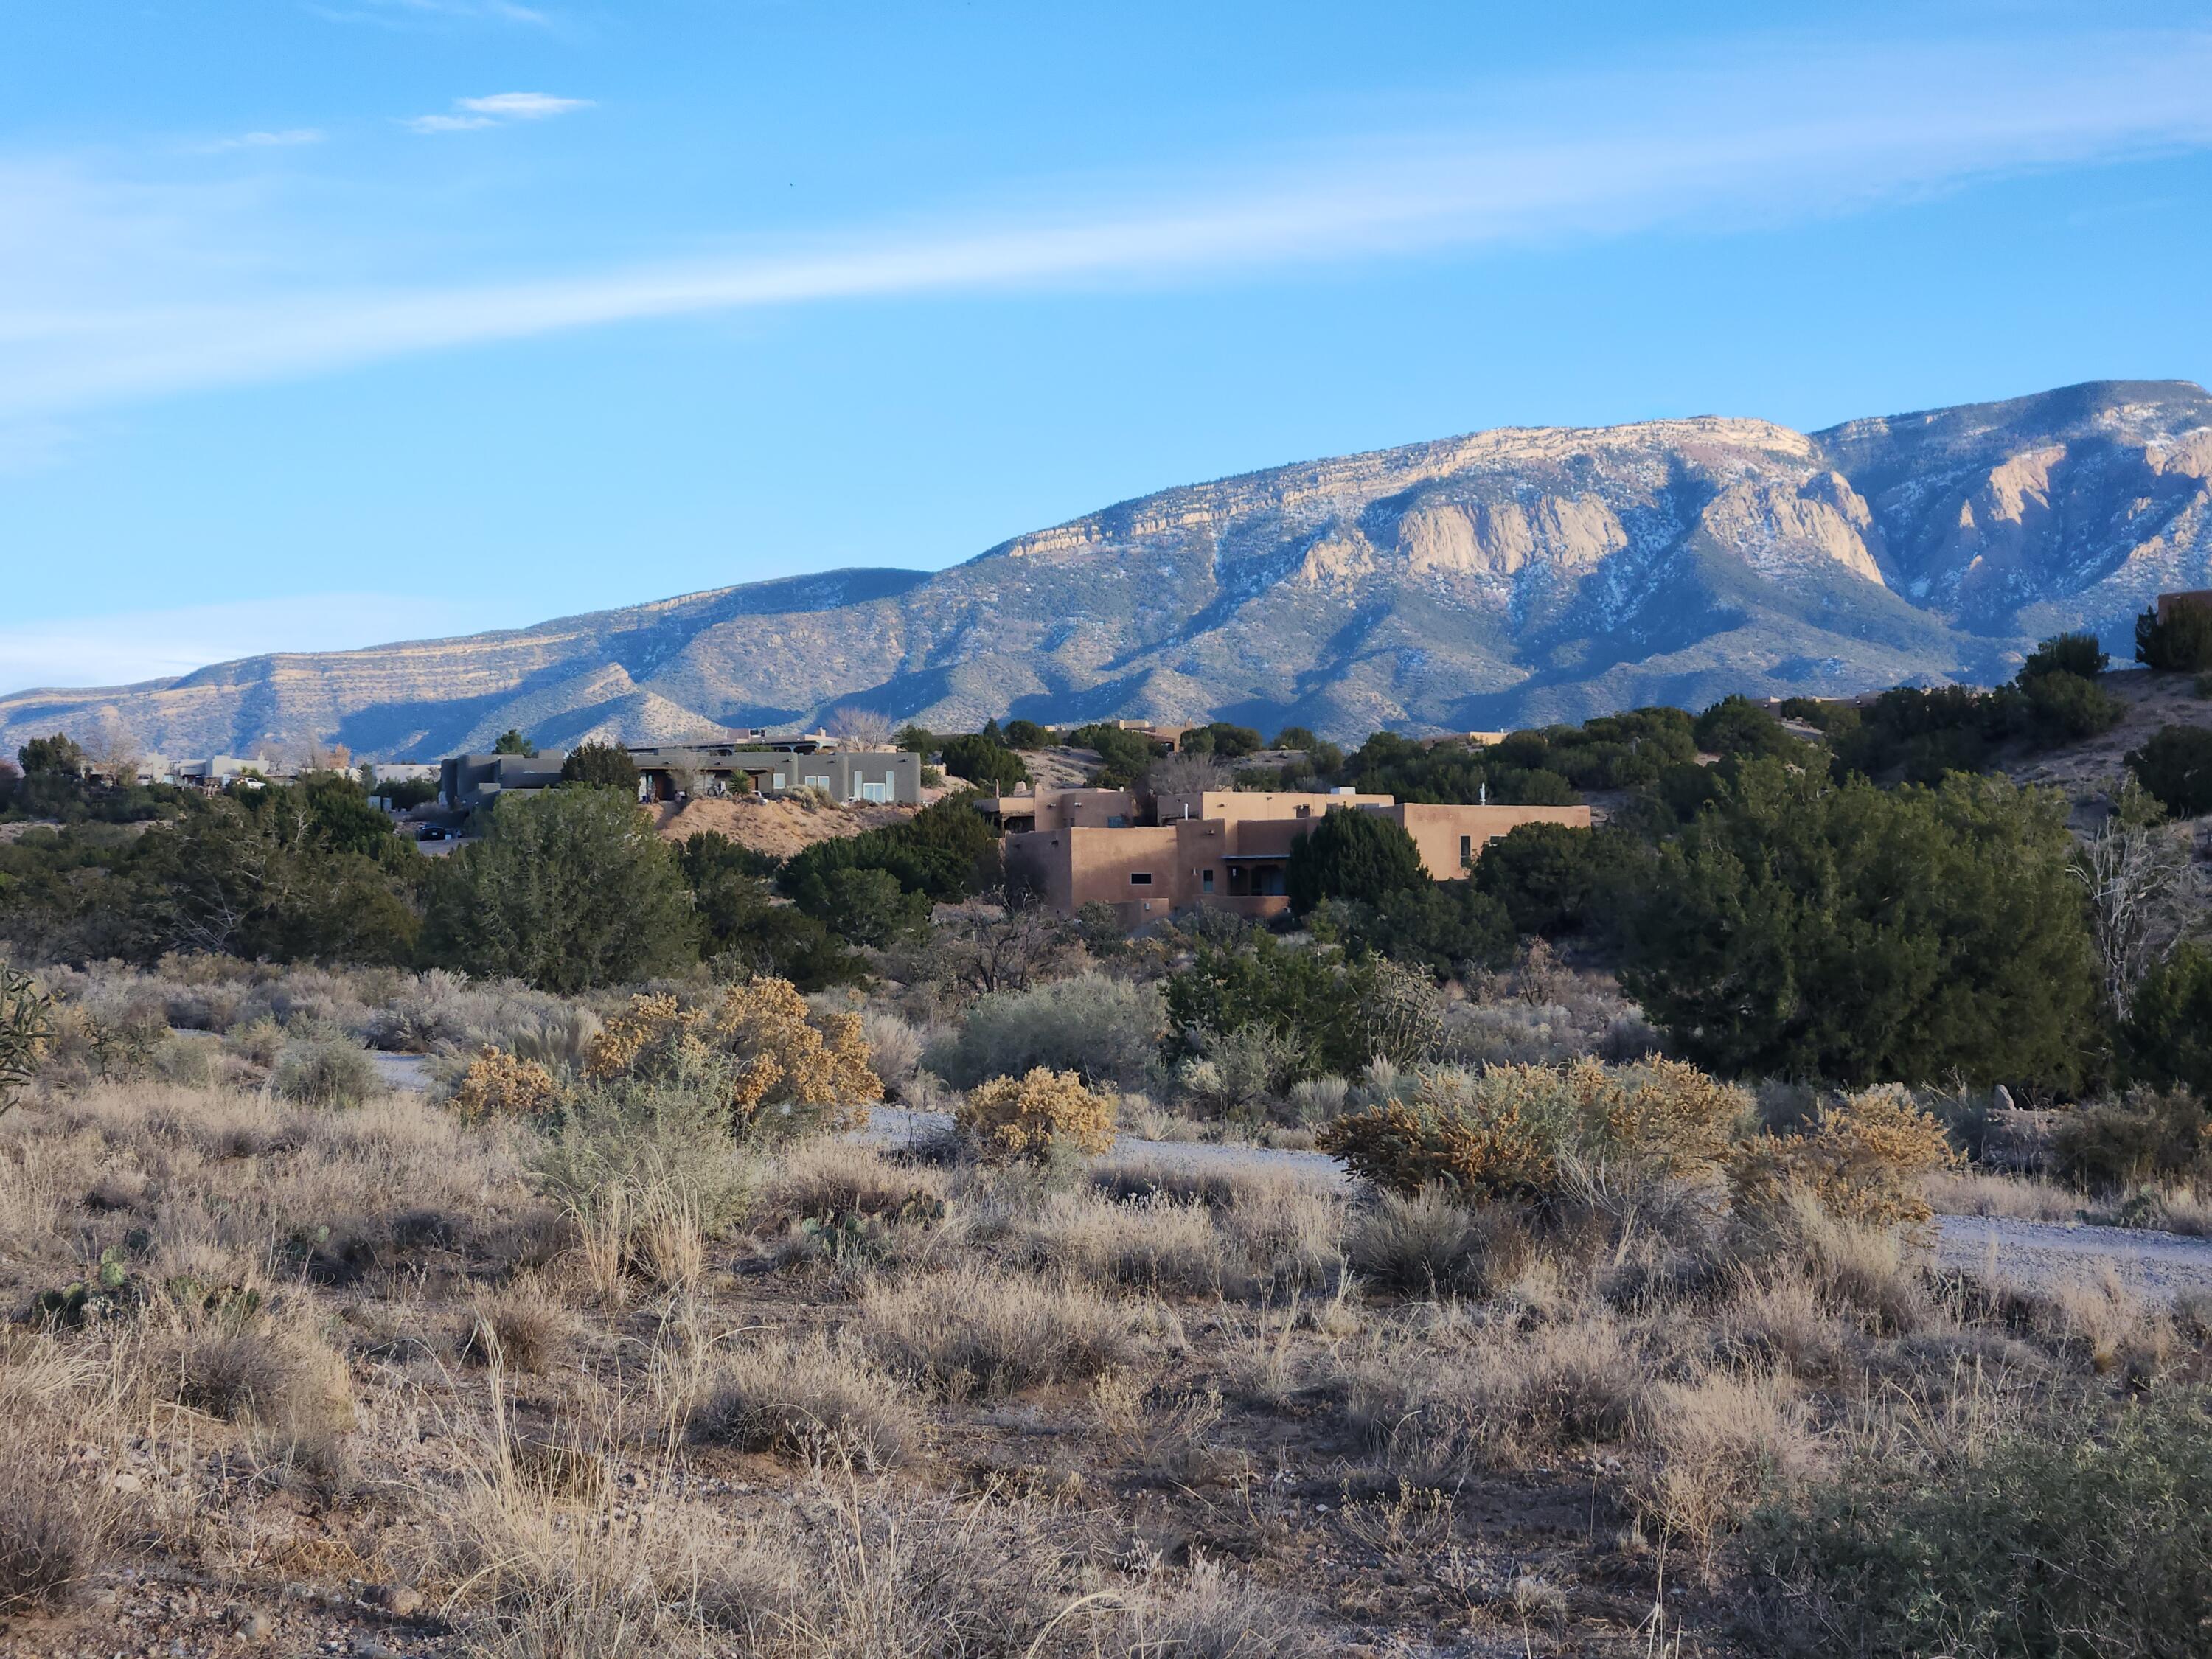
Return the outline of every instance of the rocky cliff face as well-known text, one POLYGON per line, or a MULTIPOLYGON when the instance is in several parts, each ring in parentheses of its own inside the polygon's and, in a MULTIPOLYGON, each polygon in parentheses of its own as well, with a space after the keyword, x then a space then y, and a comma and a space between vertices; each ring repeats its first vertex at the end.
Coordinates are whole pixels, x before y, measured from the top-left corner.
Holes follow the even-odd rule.
POLYGON ((1914 679, 1997 680, 2035 639, 2063 628, 2093 628, 2124 659, 2134 616, 2160 590, 2212 586, 2212 398, 2189 382, 2100 382, 2000 403, 1856 422, 1809 435, 1753 419, 1704 418, 1593 429, 1508 429, 1297 465, 1168 491, 1020 538, 938 574, 871 569, 737 587, 505 633, 349 652, 264 657, 112 691, 27 692, 0 700, 0 745, 50 730, 113 733, 171 755, 343 742, 362 755, 424 757, 475 745, 515 725, 544 744, 678 738, 729 725, 813 720, 847 703, 951 730, 997 718, 1226 717, 1268 726, 1295 720, 1332 736, 1501 727, 1663 701, 1697 708, 1727 693, 1838 695, 1914 679))

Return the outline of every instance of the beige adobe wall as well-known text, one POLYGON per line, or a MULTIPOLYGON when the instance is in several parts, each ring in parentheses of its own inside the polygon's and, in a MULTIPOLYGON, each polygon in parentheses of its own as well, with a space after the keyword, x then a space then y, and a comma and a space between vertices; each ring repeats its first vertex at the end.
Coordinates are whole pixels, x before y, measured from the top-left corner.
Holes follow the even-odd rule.
POLYGON ((1413 840, 1431 876, 1437 880, 1457 879, 1467 873, 1462 861, 1462 842, 1471 856, 1479 857, 1486 845, 1526 823, 1552 823, 1586 830, 1592 824, 1589 806, 1453 805, 1408 804, 1389 809, 1385 815, 1398 820, 1413 840))
POLYGON ((1206 818, 1237 822, 1256 819, 1317 820, 1330 808, 1343 806, 1389 806, 1395 799, 1388 794, 1324 794, 1304 792, 1206 791, 1163 793, 1154 799, 1158 821, 1206 818))

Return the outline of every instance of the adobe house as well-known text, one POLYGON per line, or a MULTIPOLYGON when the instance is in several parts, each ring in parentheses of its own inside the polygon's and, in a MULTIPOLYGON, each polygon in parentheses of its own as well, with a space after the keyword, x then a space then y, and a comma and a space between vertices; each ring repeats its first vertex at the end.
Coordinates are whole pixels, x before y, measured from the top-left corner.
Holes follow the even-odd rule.
POLYGON ((440 801, 451 811, 469 811, 493 805, 503 793, 549 788, 558 786, 568 751, 555 750, 528 757, 499 753, 461 755, 445 758, 440 765, 440 801))
POLYGON ((1397 802, 1389 795, 1221 791, 1162 793, 1139 815, 1138 797, 1127 791, 1070 790, 981 800, 977 807, 1006 825, 1005 854, 1008 875, 1055 909, 1070 915, 1089 902, 1109 903, 1128 928, 1205 904, 1263 919, 1288 910, 1285 880, 1290 849, 1331 810, 1364 811, 1389 817, 1407 830, 1432 878, 1462 879, 1484 849, 1523 823, 1554 823, 1587 830, 1591 821, 1588 806, 1434 805, 1397 802))

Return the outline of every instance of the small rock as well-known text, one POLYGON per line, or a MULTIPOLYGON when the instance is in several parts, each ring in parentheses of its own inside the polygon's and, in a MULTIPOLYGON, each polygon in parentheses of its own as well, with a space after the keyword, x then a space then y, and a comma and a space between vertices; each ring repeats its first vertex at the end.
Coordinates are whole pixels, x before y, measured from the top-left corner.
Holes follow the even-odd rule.
POLYGON ((247 1642, 264 1641, 275 1632, 275 1621, 267 1614, 258 1610, 246 1610, 239 1616, 236 1622, 237 1635, 247 1642))
POLYGON ((403 1584, 380 1585, 370 1593, 374 1605, 398 1618, 408 1618, 418 1612, 422 1605, 422 1599, 419 1592, 411 1587, 403 1584))
POLYGON ((139 1476, 129 1471, 123 1471, 113 1476, 111 1482, 112 1489, 116 1492, 123 1494, 135 1494, 142 1490, 143 1483, 139 1476))

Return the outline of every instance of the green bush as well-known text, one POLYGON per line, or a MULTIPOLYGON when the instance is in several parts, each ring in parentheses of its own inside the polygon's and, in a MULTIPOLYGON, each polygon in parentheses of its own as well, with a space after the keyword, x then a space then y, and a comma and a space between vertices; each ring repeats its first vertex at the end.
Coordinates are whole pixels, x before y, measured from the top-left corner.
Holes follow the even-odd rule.
POLYGON ((2212 811, 2212 728, 2165 726, 2140 748, 2126 754, 2125 763, 2142 786, 2177 817, 2193 817, 2212 811))
POLYGON ((848 950, 822 921, 795 906, 775 902, 766 877, 778 869, 779 860, 750 850, 717 832, 702 832, 682 842, 678 866, 692 896, 695 918, 702 932, 702 949, 723 978, 744 978, 757 974, 790 980, 803 991, 811 992, 863 977, 865 961, 848 950))
POLYGON ((1255 729, 1218 720, 1206 726, 1194 727, 1184 733, 1178 746, 1185 753, 1214 755, 1224 760, 1234 760, 1256 752, 1264 746, 1259 732, 1255 729))
POLYGON ((1100 756, 1103 766, 1093 781, 1103 787, 1131 787, 1164 749, 1140 733, 1103 723, 1079 727, 1066 738, 1072 746, 1091 750, 1100 756))
POLYGON ((1029 769, 1019 756, 991 736, 963 735, 945 738, 941 750, 944 770, 981 788, 1001 793, 1030 779, 1029 769))
POLYGON ((85 772, 88 760, 81 746, 63 733, 57 732, 47 738, 30 739, 19 749, 17 758, 25 777, 46 775, 73 778, 81 777, 85 772))
POLYGON ((2090 678, 2068 671, 2054 669, 2021 680, 2020 688, 2027 707, 2027 716, 2038 740, 2048 744, 2075 741, 2107 731, 2118 725, 2125 714, 2125 705, 2090 678))
POLYGON ((315 1107, 356 1108, 384 1088, 380 1077, 368 1053, 356 1046, 337 1041, 313 1041, 286 1045, 274 1078, 276 1092, 285 1098, 315 1107))
POLYGON ((945 798, 906 822, 859 835, 817 842, 790 857, 778 872, 778 886, 812 915, 827 915, 830 903, 828 878, 839 869, 866 868, 887 870, 907 891, 923 894, 936 902, 958 902, 996 879, 997 839, 988 822, 973 808, 971 793, 964 792, 945 798))
POLYGON ((2021 684, 2051 673, 2063 673, 2093 680, 2105 672, 2110 660, 2094 633, 2063 633, 2043 640, 2026 659, 2016 678, 2021 684))
POLYGON ((2212 606, 2186 604, 2172 607, 2164 619, 2154 605, 2138 616, 2136 625, 2136 659, 2155 670, 2194 672, 2212 669, 2212 606))
POLYGON ((1050 741, 1048 734, 1036 722, 1024 719, 1016 719, 1009 721, 1003 729, 1002 737, 1006 747, 1022 750, 1035 750, 1047 747, 1050 741))
POLYGON ((1699 750, 1719 755, 1760 756, 1790 754, 1799 744, 1784 730, 1771 711, 1737 693, 1705 709, 1697 719, 1693 730, 1699 750))
POLYGON ((957 1087, 971 1088, 995 1076, 1019 1076, 1038 1067, 1077 1073, 1086 1085, 1141 1091, 1154 1081, 1165 1014, 1158 988, 1092 972, 1019 990, 988 994, 972 1005, 954 1038, 931 1048, 924 1064, 957 1087))
POLYGON ((1662 849, 1627 917, 1624 988, 1685 1055, 1726 1075, 1815 1078, 1855 1086, 1891 1080, 2074 1084, 2097 1032, 2099 978, 2063 799, 1989 779, 1949 776, 1939 787, 1878 790, 1858 778, 1840 782, 1768 760, 1745 763, 1716 803, 1662 849))
POLYGON ((1339 941, 1352 957, 1371 952, 1427 971, 1442 980, 1477 969, 1500 968, 1511 960, 1516 943, 1512 920, 1498 901, 1468 880, 1424 881, 1396 890, 1373 902, 1327 899, 1312 913, 1311 924, 1317 936, 1339 941))
POLYGON ((2205 1165, 2207 1113, 2200 1099, 2185 1090, 2160 1091, 2138 1085, 2119 1098, 2082 1104, 2062 1115, 2052 1134, 2051 1158, 2055 1172, 2075 1186, 2095 1192, 2114 1192, 2150 1182, 2193 1175, 2205 1165))
POLYGON ((1250 1024, 1263 1027, 1287 1040, 1297 1055, 1297 1076, 1350 1075, 1361 1070, 1379 1051, 1404 1064, 1417 1060, 1430 1041, 1432 992, 1407 981, 1416 977, 1373 957, 1346 963, 1333 951, 1295 946, 1261 932, 1227 946, 1200 942, 1191 963, 1168 978, 1165 991, 1168 1019, 1167 1056, 1171 1064, 1189 1052, 1194 1029, 1226 1035, 1250 1024))
POLYGON ((1431 880, 1413 839, 1397 822, 1376 812, 1340 807, 1328 810, 1319 823, 1292 842, 1285 872, 1285 885, 1294 913, 1305 915, 1327 898, 1371 903, 1431 880))
POLYGON ((561 775, 563 781, 619 789, 635 798, 640 774, 627 750, 614 744, 585 743, 570 750, 563 761, 561 775))
MULTIPOLYGON (((1474 885, 1502 903, 1516 933, 1554 937, 1594 930, 1607 921, 1633 866, 1648 856, 1634 839, 1613 830, 1597 831, 1555 823, 1534 823, 1517 826, 1478 856, 1471 876, 1474 885)), ((1703 805, 1706 786, 1718 787, 1706 769, 1691 764, 1700 790, 1696 804, 1703 805)))
POLYGON ((2138 983, 2130 1001, 2130 1014, 2118 1032, 2118 1054, 2124 1072, 2132 1079, 2164 1087, 2183 1086, 2212 1100, 2212 952, 2193 942, 2182 944, 2164 961, 2153 967, 2138 983))
POLYGON ((434 866, 428 889, 426 944, 434 959, 479 974, 516 977, 540 989, 564 994, 665 972, 697 959, 698 931, 675 850, 659 839, 647 814, 617 790, 563 788, 502 799, 492 813, 485 837, 434 866))
POLYGON ((1936 1468, 1860 1466, 1812 1492, 1800 1506, 1760 1511, 1747 1534, 1769 1640, 1764 1649, 1856 1659, 2159 1659, 2203 1652, 2212 1621, 2212 1425, 2201 1395, 2192 1392, 2131 1406, 2107 1426, 2093 1414, 2055 1414, 1976 1456, 1958 1446, 1936 1468))

